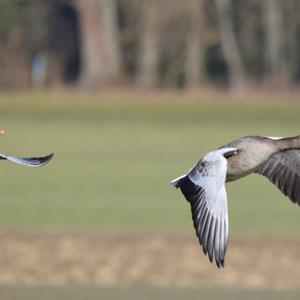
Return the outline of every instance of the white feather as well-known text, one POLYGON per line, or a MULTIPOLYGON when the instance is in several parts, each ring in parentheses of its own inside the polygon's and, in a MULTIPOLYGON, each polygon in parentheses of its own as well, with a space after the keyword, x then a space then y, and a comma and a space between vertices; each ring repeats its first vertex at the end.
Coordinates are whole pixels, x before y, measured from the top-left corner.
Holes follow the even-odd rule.
POLYGON ((268 136, 264 136, 270 139, 275 140, 283 139, 285 137, 278 137, 268 136))
POLYGON ((187 175, 185 174, 176 178, 171 181, 170 182, 171 185, 175 187, 176 187, 178 182, 187 175))

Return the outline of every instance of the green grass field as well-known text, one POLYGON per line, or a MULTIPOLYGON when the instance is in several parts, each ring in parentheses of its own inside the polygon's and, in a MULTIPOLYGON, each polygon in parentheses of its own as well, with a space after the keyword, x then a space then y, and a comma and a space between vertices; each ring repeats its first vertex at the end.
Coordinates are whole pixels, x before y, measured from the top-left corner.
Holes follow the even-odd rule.
MULTIPOLYGON (((55 159, 48 165, 39 169, 22 167, 1 161, 0 227, 31 228, 35 230, 77 230, 160 231, 181 231, 193 233, 189 207, 180 194, 168 184, 169 180, 180 175, 192 166, 204 153, 238 137, 252 134, 290 136, 300 134, 299 121, 300 104, 293 102, 274 103, 253 101, 241 102, 226 96, 215 101, 205 98, 198 101, 197 97, 177 94, 135 94, 118 92, 95 95, 69 93, 57 94, 0 94, 0 128, 6 129, 8 135, 0 138, 1 152, 22 156, 39 155, 55 152, 55 159)), ((299 299, 299 292, 263 290, 199 288, 116 287, 78 286, 25 286, 15 284, 0 286, 0 299, 22 300, 31 299, 73 299, 201 299, 283 299, 299 299)), ((228 185, 228 191, 231 234, 247 233, 256 234, 268 233, 297 235, 300 229, 300 208, 290 202, 271 184, 264 178, 254 175, 242 180, 228 185)))
MULTIPOLYGON (((299 121, 300 105, 294 102, 276 103, 242 102, 226 99, 196 101, 194 97, 183 95, 178 96, 164 95, 160 99, 158 94, 143 96, 117 93, 113 94, 91 95, 66 93, 61 95, 15 94, 0 94, 0 126, 7 130, 7 136, 1 138, 1 151, 15 155, 40 155, 55 151, 55 158, 49 165, 39 169, 22 167, 1 161, 1 173, 0 226, 15 227, 73 229, 94 229, 187 231, 192 229, 189 207, 180 194, 168 184, 169 180, 184 173, 204 153, 238 137, 252 134, 290 136, 300 134, 299 121)), ((242 180, 228 185, 230 224, 231 232, 268 232, 297 234, 300 229, 300 209, 289 201, 271 184, 263 177, 254 175, 242 180)))

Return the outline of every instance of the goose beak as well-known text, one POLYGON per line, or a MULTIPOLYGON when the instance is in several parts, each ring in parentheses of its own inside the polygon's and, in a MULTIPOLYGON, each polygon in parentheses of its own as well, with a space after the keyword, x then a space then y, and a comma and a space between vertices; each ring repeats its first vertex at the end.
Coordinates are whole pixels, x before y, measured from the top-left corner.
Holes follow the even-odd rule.
POLYGON ((5 131, 1 129, 0 130, 0 136, 1 136, 5 135, 5 131))

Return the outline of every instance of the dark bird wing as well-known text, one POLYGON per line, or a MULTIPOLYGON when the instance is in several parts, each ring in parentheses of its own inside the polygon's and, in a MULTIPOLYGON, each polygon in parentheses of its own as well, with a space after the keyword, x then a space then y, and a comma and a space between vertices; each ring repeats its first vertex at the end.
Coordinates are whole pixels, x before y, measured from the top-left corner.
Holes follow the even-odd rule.
POLYGON ((288 150, 275 153, 267 162, 260 166, 255 172, 266 177, 274 184, 276 185, 279 190, 291 200, 291 201, 300 205, 300 150, 288 150))
POLYGON ((42 157, 34 157, 20 158, 4 154, 0 153, 0 159, 7 160, 14 162, 14 163, 28 166, 35 167, 39 167, 44 165, 49 162, 52 158, 54 154, 53 153, 49 155, 42 157))
POLYGON ((186 174, 172 181, 171 184, 180 189, 188 202, 190 203, 194 227, 205 255, 208 254, 210 260, 212 263, 214 258, 218 267, 224 266, 224 262, 228 240, 228 224, 227 197, 225 187, 225 181, 227 169, 227 161, 223 155, 234 148, 224 148, 209 153, 205 156, 186 174))

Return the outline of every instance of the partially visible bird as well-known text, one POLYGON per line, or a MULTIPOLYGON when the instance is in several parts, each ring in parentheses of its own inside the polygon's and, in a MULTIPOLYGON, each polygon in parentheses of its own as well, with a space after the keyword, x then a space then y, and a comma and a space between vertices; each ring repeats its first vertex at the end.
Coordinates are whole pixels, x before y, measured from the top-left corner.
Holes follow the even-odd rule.
POLYGON ((187 201, 190 203, 194 227, 205 255, 208 254, 209 258, 211 262, 215 261, 218 267, 224 267, 225 256, 227 248, 228 238, 228 224, 227 197, 225 187, 225 182, 233 181, 252 173, 256 173, 267 177, 285 195, 293 202, 300 205, 300 136, 290 137, 286 138, 280 137, 248 136, 233 141, 205 155, 185 174, 171 181, 172 185, 180 189, 187 201))
MULTIPOLYGON (((0 160, 8 160, 17 164, 19 164, 34 167, 39 167, 44 165, 49 162, 52 158, 54 154, 54 153, 48 155, 43 157, 31 157, 21 158, 8 155, 1 153, 0 154, 0 160)), ((0 130, 0 136, 5 134, 5 132, 4 130, 0 130)))

